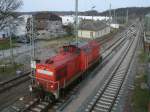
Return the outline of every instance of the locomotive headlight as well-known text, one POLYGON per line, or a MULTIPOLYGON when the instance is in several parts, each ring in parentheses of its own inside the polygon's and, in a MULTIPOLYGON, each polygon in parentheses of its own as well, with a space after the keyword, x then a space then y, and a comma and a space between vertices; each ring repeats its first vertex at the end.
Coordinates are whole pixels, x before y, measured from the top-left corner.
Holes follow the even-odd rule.
POLYGON ((50 86, 53 90, 54 86, 53 85, 50 86))
POLYGON ((39 69, 37 69, 37 71, 38 73, 47 75, 52 76, 54 73, 50 71, 39 69))

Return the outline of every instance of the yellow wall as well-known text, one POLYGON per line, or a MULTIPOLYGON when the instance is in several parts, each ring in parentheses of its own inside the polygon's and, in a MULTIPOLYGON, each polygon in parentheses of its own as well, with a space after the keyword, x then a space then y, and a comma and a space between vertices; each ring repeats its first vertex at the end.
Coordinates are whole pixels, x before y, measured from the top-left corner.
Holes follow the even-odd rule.
POLYGON ((91 36, 91 32, 93 32, 93 38, 97 38, 101 37, 109 33, 110 33, 110 27, 106 27, 105 29, 98 31, 94 31, 80 30, 78 32, 78 37, 83 38, 92 38, 91 36))

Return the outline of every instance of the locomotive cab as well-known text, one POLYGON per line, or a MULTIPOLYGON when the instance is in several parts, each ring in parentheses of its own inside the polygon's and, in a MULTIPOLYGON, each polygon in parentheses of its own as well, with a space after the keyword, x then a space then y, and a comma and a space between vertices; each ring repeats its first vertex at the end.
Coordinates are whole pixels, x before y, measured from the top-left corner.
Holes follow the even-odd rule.
POLYGON ((80 53, 80 50, 77 46, 73 45, 65 45, 67 46, 63 46, 60 51, 60 53, 68 53, 66 52, 73 53, 80 53))

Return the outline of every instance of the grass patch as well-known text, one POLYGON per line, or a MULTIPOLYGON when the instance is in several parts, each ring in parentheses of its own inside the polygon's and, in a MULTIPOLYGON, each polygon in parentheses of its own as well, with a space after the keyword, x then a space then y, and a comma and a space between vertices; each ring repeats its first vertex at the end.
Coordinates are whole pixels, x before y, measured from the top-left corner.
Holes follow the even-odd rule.
POLYGON ((147 76, 145 75, 141 75, 141 77, 138 77, 135 81, 135 88, 133 94, 132 100, 133 106, 134 111, 132 112, 148 112, 148 105, 150 101, 150 91, 147 89, 142 89, 141 87, 141 83, 146 83, 147 79, 147 76))
POLYGON ((140 63, 144 63, 148 61, 149 57, 147 53, 143 52, 145 51, 143 49, 139 55, 139 59, 140 63))
MULTIPOLYGON (((11 48, 10 47, 10 41, 8 40, 1 40, 0 43, 0 50, 3 50, 11 48)), ((16 44, 16 40, 13 39, 12 42, 13 43, 12 47, 17 47, 16 44)))
POLYGON ((5 76, 16 75, 16 70, 21 69, 23 65, 14 63, 13 65, 9 63, 5 64, 7 63, 0 63, 0 65, 2 65, 7 65, 3 67, 1 66, 0 69, 0 76, 5 76))

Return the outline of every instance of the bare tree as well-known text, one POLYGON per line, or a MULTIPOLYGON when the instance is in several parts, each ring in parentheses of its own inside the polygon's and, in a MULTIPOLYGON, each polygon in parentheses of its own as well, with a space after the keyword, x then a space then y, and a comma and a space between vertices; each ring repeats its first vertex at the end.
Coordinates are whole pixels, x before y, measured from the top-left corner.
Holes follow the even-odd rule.
POLYGON ((19 7, 20 9, 20 7, 22 4, 23 3, 22 0, 0 0, 0 30, 4 29, 4 28, 9 26, 11 24, 16 24, 16 21, 20 19, 18 19, 18 14, 16 12, 19 7))

